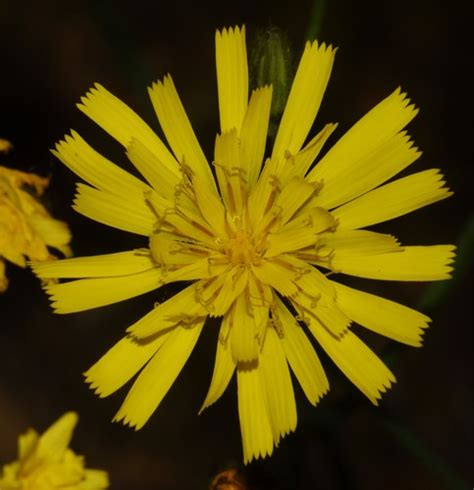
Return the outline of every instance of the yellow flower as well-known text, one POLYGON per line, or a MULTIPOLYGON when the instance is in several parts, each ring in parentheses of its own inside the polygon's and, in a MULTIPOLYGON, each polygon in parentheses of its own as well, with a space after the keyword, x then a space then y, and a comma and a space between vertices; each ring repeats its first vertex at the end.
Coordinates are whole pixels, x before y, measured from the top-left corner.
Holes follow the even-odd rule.
POLYGON ((212 382, 201 410, 215 402, 225 391, 233 374, 237 372, 238 406, 245 462, 271 454, 281 438, 296 428, 297 418, 290 368, 313 406, 329 389, 328 380, 307 333, 311 334, 337 365, 374 404, 395 380, 391 371, 351 330, 351 321, 408 345, 418 346, 430 318, 392 301, 344 286, 328 278, 320 269, 374 279, 408 281, 426 281, 448 279, 454 246, 401 246, 393 236, 361 229, 400 216, 450 195, 438 170, 427 170, 385 183, 416 160, 420 154, 403 129, 418 112, 399 88, 358 121, 313 167, 313 162, 337 124, 328 124, 305 144, 326 88, 336 49, 316 42, 307 43, 298 68, 270 157, 263 164, 272 92, 271 86, 254 89, 249 100, 245 29, 233 28, 216 33, 216 58, 221 132, 216 136, 213 172, 201 149, 169 74, 149 88, 149 94, 172 153, 136 114, 99 84, 83 98, 78 108, 121 143, 146 183, 121 169, 92 149, 75 131, 57 144, 55 153, 61 161, 91 185, 79 184, 73 207, 83 215, 110 226, 148 237, 149 248, 34 265, 35 272, 42 278, 79 278, 46 288, 57 314, 75 312, 119 302, 176 281, 184 283, 182 291, 154 308, 127 330, 127 334, 86 372, 87 381, 101 398, 110 395, 140 372, 115 418, 140 430, 158 406, 191 354, 207 317, 221 318, 212 382))
POLYGON ((18 461, 5 465, 0 480, 0 490, 53 490, 57 489, 72 490, 99 490, 108 488, 108 476, 106 472, 99 470, 85 468, 84 458, 77 455, 68 447, 78 420, 77 414, 73 412, 67 412, 41 435, 31 428, 19 438, 19 448, 18 461))
POLYGON ((8 153, 12 148, 12 143, 7 140, 0 138, 0 152, 3 153, 8 153))
MULTIPOLYGON (((48 251, 48 247, 56 248, 67 256, 71 254, 68 246, 71 236, 67 225, 63 222, 52 218, 46 209, 23 187, 28 186, 40 197, 50 181, 31 173, 27 173, 0 166, 0 293, 5 291, 8 286, 8 282, 5 271, 5 259, 21 267, 26 267, 26 259, 38 261, 50 260, 56 257, 48 251)), ((12 146, 5 140, 0 140, 0 151, 8 151, 12 146)))

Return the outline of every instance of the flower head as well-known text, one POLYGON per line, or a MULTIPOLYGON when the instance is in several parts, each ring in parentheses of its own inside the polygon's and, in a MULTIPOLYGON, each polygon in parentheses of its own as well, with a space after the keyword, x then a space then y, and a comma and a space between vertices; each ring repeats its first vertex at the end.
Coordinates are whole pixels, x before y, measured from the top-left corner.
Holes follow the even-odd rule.
MULTIPOLYGON (((31 173, 27 173, 0 166, 0 293, 5 291, 8 286, 8 282, 5 271, 5 259, 21 267, 26 267, 26 259, 38 261, 50 260, 56 257, 49 252, 48 247, 56 248, 67 256, 71 254, 68 246, 71 236, 67 225, 63 222, 52 218, 46 209, 31 193, 26 190, 25 186, 35 191, 36 195, 41 196, 50 181, 31 173)), ((0 151, 9 151, 11 145, 5 140, 0 140, 0 151)))
POLYGON ((79 490, 100 490, 108 488, 108 477, 106 472, 99 470, 85 468, 84 458, 77 455, 68 447, 78 420, 77 414, 73 412, 67 412, 41 435, 31 428, 19 438, 18 461, 5 465, 0 480, 0 490, 53 490, 58 489, 79 490))
POLYGON ((87 381, 101 398, 110 395, 139 373, 115 418, 138 429, 144 426, 169 389, 193 350, 207 317, 221 318, 213 377, 201 410, 214 403, 223 394, 235 372, 237 376, 239 413, 245 462, 271 454, 281 438, 296 428, 297 418, 290 368, 313 406, 329 390, 329 384, 310 337, 314 338, 340 369, 375 404, 396 379, 387 367, 350 329, 353 322, 409 345, 418 346, 430 318, 395 302, 344 286, 326 276, 325 271, 383 280, 420 281, 448 279, 454 246, 403 246, 392 236, 361 229, 397 217, 449 196, 438 170, 428 170, 386 183, 421 155, 403 129, 418 112, 398 88, 362 118, 314 165, 316 158, 337 124, 327 124, 312 138, 306 141, 322 100, 334 60, 335 48, 314 42, 306 43, 270 155, 264 162, 272 87, 258 87, 248 97, 248 78, 244 27, 216 32, 216 59, 221 132, 216 137, 214 157, 210 167, 196 138, 170 75, 152 85, 148 92, 171 151, 133 111, 98 84, 82 100, 78 108, 121 143, 145 182, 125 172, 91 148, 75 131, 56 146, 55 155, 91 185, 79 184, 74 206, 77 211, 104 224, 148 237, 148 248, 33 266, 40 277, 78 279, 47 287, 57 313, 70 313, 114 303, 177 281, 184 282, 182 291, 160 304, 127 329, 127 334, 86 372, 87 381))

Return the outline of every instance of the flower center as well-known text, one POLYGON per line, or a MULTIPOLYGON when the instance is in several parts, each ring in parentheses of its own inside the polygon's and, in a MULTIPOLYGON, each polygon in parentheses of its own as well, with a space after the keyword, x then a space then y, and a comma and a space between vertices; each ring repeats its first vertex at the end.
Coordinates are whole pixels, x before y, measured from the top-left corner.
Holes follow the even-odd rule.
POLYGON ((256 252, 253 244, 246 231, 240 230, 235 233, 234 237, 229 239, 225 245, 225 252, 232 264, 237 265, 241 264, 246 265, 255 264, 258 260, 259 256, 256 252))

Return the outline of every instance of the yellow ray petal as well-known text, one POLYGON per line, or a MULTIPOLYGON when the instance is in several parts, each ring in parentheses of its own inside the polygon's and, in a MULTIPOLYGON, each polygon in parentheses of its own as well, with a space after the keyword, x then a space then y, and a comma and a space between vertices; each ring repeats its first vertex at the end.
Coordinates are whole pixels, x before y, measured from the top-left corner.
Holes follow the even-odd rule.
POLYGON ((260 365, 262 383, 264 386, 268 403, 268 411, 273 434, 274 445, 278 445, 280 439, 296 429, 297 422, 296 403, 290 373, 284 351, 282 345, 282 341, 278 336, 274 328, 269 327, 267 331, 263 348, 259 361, 260 365))
POLYGON ((243 208, 247 201, 247 183, 246 176, 242 167, 240 157, 238 136, 234 129, 229 132, 217 135, 215 143, 215 158, 216 174, 219 184, 219 188, 227 209, 232 216, 241 215, 243 208))
POLYGON ((307 210, 301 211, 296 217, 290 221, 278 231, 283 232, 303 227, 307 227, 312 229, 313 233, 318 234, 330 230, 335 231, 337 226, 337 222, 330 212, 320 207, 312 207, 307 210))
POLYGON ((87 279, 81 279, 59 284, 52 284, 45 287, 46 292, 50 297, 54 311, 61 314, 82 311, 119 302, 145 293, 153 290, 159 287, 162 275, 160 269, 156 268, 139 273, 114 277, 87 279))
POLYGON ((324 43, 320 45, 316 41, 312 43, 307 42, 294 79, 276 138, 272 154, 272 159, 282 159, 287 151, 294 154, 300 150, 309 132, 319 109, 331 72, 336 50, 324 43))
POLYGON ((153 226, 153 232, 164 231, 173 231, 173 227, 167 224, 164 219, 169 211, 169 210, 173 208, 175 204, 171 201, 159 193, 153 190, 144 194, 144 200, 145 204, 149 209, 155 218, 155 222, 153 226))
POLYGON ((230 335, 229 339, 232 357, 235 363, 240 362, 249 362, 257 359, 259 354, 259 348, 257 340, 257 334, 250 304, 246 296, 242 294, 236 298, 236 300, 228 314, 230 317, 230 335))
POLYGON ((185 252, 188 243, 183 241, 182 242, 182 237, 169 233, 160 231, 151 235, 149 240, 150 252, 156 263, 165 269, 171 266, 182 265, 193 263, 196 259, 195 255, 185 252))
POLYGON ((262 166, 265 150, 272 96, 272 86, 264 86, 253 91, 250 100, 246 114, 242 124, 240 136, 240 146, 242 167, 246 175, 249 189, 253 188, 257 180, 262 166))
POLYGON ((219 292, 208 306, 210 317, 223 316, 229 309, 236 298, 243 294, 248 284, 249 271, 246 267, 236 266, 226 273, 221 273, 219 277, 225 277, 221 288, 219 292))
POLYGON ((319 234, 324 231, 335 228, 336 222, 332 216, 321 208, 312 208, 310 212, 306 212, 273 233, 269 233, 267 239, 267 248, 265 252, 265 257, 274 257, 281 254, 293 252, 293 257, 298 257, 306 262, 313 263, 319 258, 318 253, 319 234))
POLYGON ((74 200, 73 208, 81 214, 100 223, 129 232, 147 236, 151 234, 158 218, 146 203, 145 198, 141 200, 132 198, 126 195, 121 196, 98 190, 83 184, 77 184, 77 193, 74 200))
POLYGON ((297 291, 297 287, 293 281, 293 278, 297 275, 286 264, 281 262, 277 259, 269 260, 262 260, 259 265, 252 265, 252 271, 261 282, 270 286, 284 296, 293 296, 297 291))
POLYGON ((77 490, 106 490, 109 486, 109 478, 107 472, 101 470, 89 469, 85 469, 85 479, 77 485, 77 490))
POLYGON ((81 103, 77 104, 78 108, 107 132, 127 149, 133 138, 139 140, 172 172, 179 176, 179 168, 177 162, 167 148, 149 126, 131 109, 125 104, 99 84, 96 83, 85 96, 81 98, 81 103))
POLYGON ((293 307, 298 311, 305 321, 309 321, 310 318, 315 318, 334 336, 338 338, 345 334, 350 326, 351 320, 332 298, 320 294, 316 296, 308 293, 308 291, 301 289, 298 294, 294 296, 291 300, 293 307))
POLYGON ((375 150, 364 155, 358 160, 352 162, 350 167, 346 168, 339 174, 332 175, 324 180, 323 188, 312 203, 330 209, 345 203, 382 184, 418 159, 421 153, 413 144, 406 132, 400 132, 379 146, 375 150))
POLYGON ((247 109, 248 97, 248 72, 245 33, 245 25, 240 28, 236 27, 217 31, 215 39, 216 47, 216 62, 219 106, 221 129, 221 133, 235 128, 239 132, 247 109))
POLYGON ((298 250, 306 247, 315 246, 317 239, 316 233, 308 226, 298 228, 294 228, 289 230, 280 230, 274 233, 269 233, 267 240, 267 247, 265 253, 265 257, 269 258, 278 256, 282 254, 298 250))
POLYGON ((99 397, 106 397, 113 393, 130 380, 149 360, 158 350, 169 337, 170 333, 169 331, 153 337, 148 340, 138 340, 128 336, 123 338, 110 349, 87 371, 84 374, 86 381, 99 397))
POLYGON ((391 387, 391 384, 396 381, 394 376, 381 360, 375 355, 371 349, 356 336, 352 332, 348 331, 343 337, 338 339, 333 336, 321 325, 316 321, 312 321, 309 325, 310 330, 326 352, 333 361, 357 388, 363 392, 373 404, 377 405, 382 393, 391 387))
MULTIPOLYGON (((2 250, 2 256, 7 260, 21 267, 26 267, 27 263, 24 255, 20 251, 10 246, 6 249, 2 250)), ((35 252, 35 260, 48 260, 49 254, 45 245, 41 244, 35 252)))
POLYGON ((199 302, 196 293, 196 285, 192 284, 172 297, 157 305, 154 309, 131 326, 127 328, 127 332, 133 336, 142 339, 155 335, 178 324, 191 325, 202 320, 207 314, 206 310, 199 302))
POLYGON ((62 221, 54 219, 48 216, 34 215, 30 215, 29 220, 31 225, 41 238, 48 246, 53 247, 60 251, 66 256, 71 256, 71 251, 69 245, 72 237, 69 229, 66 223, 62 221))
POLYGON ((183 178, 181 183, 176 187, 174 197, 174 205, 176 209, 187 214, 191 214, 199 217, 199 219, 203 221, 197 202, 193 192, 191 181, 191 174, 185 166, 183 172, 183 178))
POLYGON ((203 258, 209 259, 208 268, 212 270, 214 267, 211 263, 211 257, 216 254, 215 250, 210 249, 204 245, 190 242, 181 236, 171 233, 161 231, 150 236, 150 249, 151 255, 156 262, 166 270, 169 268, 173 269, 177 266, 189 265, 203 258))
POLYGON ((402 250, 396 238, 391 235, 373 232, 365 230, 338 230, 335 232, 322 234, 318 238, 316 246, 316 255, 320 255, 322 263, 327 256, 330 261, 341 258, 365 255, 374 255, 398 251, 402 250))
POLYGON ((337 296, 337 302, 348 316, 361 325, 375 332, 403 343, 414 346, 421 346, 423 332, 430 322, 430 318, 425 315, 407 307, 384 298, 354 289, 335 282, 333 284, 336 290, 337 296))
POLYGON ((268 405, 264 387, 262 383, 260 371, 258 367, 247 367, 244 365, 238 367, 237 371, 238 393, 238 403, 239 417, 243 447, 244 465, 255 459, 271 455, 273 451, 273 436, 269 418, 268 405))
MULTIPOLYGON (((309 266, 303 262, 301 268, 300 276, 295 280, 299 291, 291 297, 292 304, 306 322, 306 316, 315 318, 327 328, 334 336, 339 337, 344 334, 350 326, 351 320, 338 306, 335 301, 335 291, 330 281, 320 272, 316 268, 309 266)), ((302 262, 292 257, 291 259, 295 267, 302 262)))
POLYGON ((269 233, 266 240, 267 244, 267 248, 265 252, 265 257, 273 257, 284 253, 293 252, 299 257, 308 262, 313 262, 318 258, 317 251, 320 233, 329 230, 334 230, 337 223, 331 214, 321 208, 313 208, 308 211, 298 215, 298 217, 292 220, 274 232, 269 233))
POLYGON ((402 178, 378 188, 332 211, 333 215, 338 219, 340 228, 361 228, 392 219, 406 214, 427 205, 446 198, 453 194, 444 186, 445 182, 438 169, 430 169, 402 178))
MULTIPOLYGON (((232 358, 231 350, 227 342, 222 337, 223 329, 224 331, 227 327, 222 324, 220 330, 217 342, 217 346, 214 369, 209 389, 205 399, 199 412, 199 414, 205 409, 217 401, 222 395, 226 389, 230 381, 235 370, 236 365, 232 358)), ((223 323, 229 315, 228 313, 224 318, 223 323)))
POLYGON ((182 175, 171 170, 159 160, 158 156, 152 151, 141 141, 133 137, 126 151, 127 156, 132 163, 155 190, 157 192, 172 203, 175 197, 176 187, 181 181, 182 175))
POLYGON ((274 207, 274 202, 280 191, 279 180, 274 176, 269 176, 267 171, 271 163, 267 158, 262 174, 249 195, 248 204, 248 215, 251 227, 256 235, 271 222, 278 220, 278 216, 282 209, 274 207))
POLYGON ((400 131, 415 117, 418 111, 402 91, 399 87, 364 116, 333 146, 308 175, 309 180, 323 180, 328 182, 341 176, 360 161, 369 161, 371 153, 375 152, 400 131))
POLYGON ((196 137, 178 94, 171 76, 167 75, 163 80, 153 83, 152 87, 148 89, 149 94, 162 129, 172 150, 178 162, 185 164, 190 167, 195 174, 201 179, 206 186, 208 190, 215 190, 215 182, 206 158, 196 137))
POLYGON ((270 307, 273 303, 275 295, 271 287, 260 282, 253 274, 249 274, 248 289, 248 304, 252 314, 254 322, 254 327, 257 340, 260 347, 262 346, 264 341, 269 318, 270 307))
POLYGON ((223 316, 227 311, 227 310, 218 315, 214 315, 215 307, 215 298, 221 294, 224 283, 229 279, 228 274, 220 274, 208 279, 203 279, 195 283, 195 298, 203 307, 210 316, 223 316))
POLYGON ((437 245, 435 246, 411 246, 403 247, 402 251, 371 256, 347 257, 333 258, 331 262, 331 268, 336 271, 360 277, 384 280, 413 281, 427 281, 442 280, 451 277, 452 268, 449 264, 453 262, 455 246, 449 245, 437 245))
POLYGON ((200 178, 193 178, 193 188, 197 203, 203 217, 215 232, 222 237, 226 235, 226 227, 225 208, 219 195, 214 190, 208 190, 200 178))
POLYGON ((338 125, 337 123, 330 123, 325 125, 323 129, 314 137, 309 141, 305 147, 295 154, 288 152, 284 154, 287 161, 281 169, 278 175, 281 182, 284 183, 288 181, 293 177, 304 177, 309 168, 319 154, 324 145, 338 125))
POLYGON ((304 332, 302 327, 299 326, 294 317, 280 300, 276 297, 277 313, 279 322, 283 331, 282 345, 289 364, 295 375, 308 400, 312 405, 316 405, 321 398, 329 391, 329 382, 319 359, 311 343, 304 332))
POLYGON ((165 222, 173 227, 174 227, 174 232, 183 236, 188 239, 192 239, 201 242, 211 248, 217 248, 216 241, 217 237, 214 230, 210 227, 202 217, 203 216, 193 213, 190 209, 183 212, 177 208, 171 208, 166 210, 164 218, 165 222))
POLYGON ((162 400, 176 379, 184 365, 187 361, 199 337, 204 323, 204 318, 201 322, 187 328, 179 327, 173 330, 165 342, 136 379, 125 400, 113 420, 120 421, 138 430, 143 427, 162 400))
POLYGON ((26 460, 35 448, 39 439, 39 434, 35 430, 30 428, 26 433, 20 435, 18 439, 18 460, 26 460))
POLYGON ((281 207, 281 225, 286 224, 294 215, 311 197, 319 188, 316 184, 308 182, 302 177, 293 177, 282 189, 275 202, 275 205, 281 207))
POLYGON ((309 265, 307 263, 292 256, 284 256, 285 261, 292 265, 292 266, 297 273, 295 278, 298 288, 300 289, 310 296, 317 298, 322 295, 326 296, 329 298, 335 298, 335 291, 330 280, 328 280, 325 275, 316 268, 309 265))
POLYGON ((71 136, 66 135, 64 140, 56 143, 56 149, 51 152, 58 158, 71 170, 88 183, 100 190, 108 191, 113 194, 137 196, 141 198, 147 190, 150 190, 149 186, 132 175, 111 162, 96 151, 75 131, 71 131, 71 136))
POLYGON ((145 271, 157 266, 150 256, 147 249, 137 250, 101 255, 81 257, 47 262, 34 262, 30 264, 36 275, 42 279, 55 278, 80 278, 114 276, 126 275, 145 271))
POLYGON ((224 273, 227 269, 227 265, 212 265, 211 259, 207 258, 200 258, 190 262, 190 263, 170 272, 163 272, 162 279, 163 284, 181 281, 194 281, 213 277, 224 273))
POLYGON ((68 447, 72 438, 74 429, 78 422, 78 415, 74 412, 67 412, 50 426, 40 437, 38 443, 36 453, 39 458, 43 458, 52 461, 58 461, 62 459, 66 450, 68 447))

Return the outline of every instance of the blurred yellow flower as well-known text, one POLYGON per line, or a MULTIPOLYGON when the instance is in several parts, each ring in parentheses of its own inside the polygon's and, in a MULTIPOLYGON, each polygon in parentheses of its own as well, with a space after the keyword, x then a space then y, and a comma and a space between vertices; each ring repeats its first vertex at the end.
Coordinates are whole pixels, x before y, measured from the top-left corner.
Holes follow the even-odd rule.
POLYGON ((18 450, 18 461, 5 465, 0 480, 0 490, 53 490, 57 489, 72 490, 99 490, 108 488, 108 474, 104 471, 85 468, 84 458, 77 455, 68 447, 72 438, 73 432, 78 420, 77 414, 73 412, 67 412, 41 435, 31 428, 19 437, 18 450))
POLYGON ((170 75, 149 87, 149 95, 172 153, 138 115, 99 84, 89 92, 77 107, 124 146, 128 157, 148 183, 130 175, 95 151, 74 131, 56 146, 56 157, 91 185, 78 184, 74 209, 103 224, 147 237, 149 248, 33 265, 38 277, 79 279, 46 287, 57 313, 78 312, 128 299, 176 281, 183 285, 182 291, 155 307, 127 330, 127 334, 86 372, 87 381, 100 397, 108 396, 139 374, 115 418, 140 430, 158 406, 189 357, 208 317, 222 318, 211 385, 201 410, 217 401, 237 372, 238 406, 245 462, 271 454, 280 439, 296 428, 297 414, 290 367, 310 403, 316 405, 330 385, 309 336, 313 337, 338 367, 375 404, 396 379, 382 361, 350 330, 353 322, 408 345, 419 346, 430 318, 398 303, 344 286, 328 278, 320 269, 373 279, 405 281, 429 281, 449 278, 454 246, 402 246, 393 236, 360 229, 389 220, 450 196, 439 171, 435 168, 385 183, 416 160, 421 155, 403 129, 419 112, 398 88, 363 117, 313 166, 316 158, 337 124, 326 124, 318 134, 307 141, 330 76, 336 50, 318 42, 306 43, 269 159, 264 160, 272 95, 270 85, 255 89, 249 99, 245 28, 232 28, 216 32, 216 61, 221 132, 216 137, 212 171, 193 131, 170 75))
POLYGON ((0 138, 0 153, 8 153, 12 148, 13 147, 11 143, 7 140, 0 138))
MULTIPOLYGON (((48 247, 56 248, 66 256, 71 255, 69 245, 71 236, 67 225, 63 222, 52 218, 45 208, 24 186, 28 187, 34 190, 37 196, 41 196, 50 181, 31 173, 27 173, 0 166, 0 293, 6 291, 8 284, 5 269, 5 259, 21 267, 26 267, 26 260, 44 261, 57 258, 48 251, 48 247)), ((11 144, 5 140, 0 140, 0 151, 6 152, 11 148, 11 144)))

